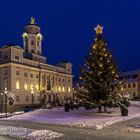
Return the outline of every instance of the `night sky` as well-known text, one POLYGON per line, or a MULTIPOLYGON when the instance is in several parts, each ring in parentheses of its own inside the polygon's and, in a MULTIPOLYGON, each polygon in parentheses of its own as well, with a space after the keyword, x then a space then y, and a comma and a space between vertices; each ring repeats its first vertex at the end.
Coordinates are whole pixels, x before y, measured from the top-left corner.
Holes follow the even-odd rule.
POLYGON ((94 27, 98 24, 102 25, 104 28, 104 36, 108 42, 109 49, 111 50, 120 68, 128 70, 140 68, 140 31, 140 0, 3 0, 0 4, 0 45, 11 44, 16 44, 22 46, 22 40, 21 35, 23 31, 23 27, 29 22, 32 16, 36 18, 36 23, 41 27, 44 38, 43 43, 43 55, 47 56, 47 63, 51 64, 55 64, 62 60, 66 60, 72 62, 73 66, 74 74, 78 76, 79 70, 79 66, 83 64, 84 58, 87 55, 89 48, 92 45, 95 35, 94 27))

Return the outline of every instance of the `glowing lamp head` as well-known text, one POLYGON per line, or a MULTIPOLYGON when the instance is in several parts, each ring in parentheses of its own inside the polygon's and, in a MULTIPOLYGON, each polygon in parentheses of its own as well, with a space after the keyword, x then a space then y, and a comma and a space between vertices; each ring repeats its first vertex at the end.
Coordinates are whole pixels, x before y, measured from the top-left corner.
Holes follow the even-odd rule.
POLYGON ((41 33, 38 33, 36 37, 37 39, 42 40, 43 40, 43 37, 41 33))

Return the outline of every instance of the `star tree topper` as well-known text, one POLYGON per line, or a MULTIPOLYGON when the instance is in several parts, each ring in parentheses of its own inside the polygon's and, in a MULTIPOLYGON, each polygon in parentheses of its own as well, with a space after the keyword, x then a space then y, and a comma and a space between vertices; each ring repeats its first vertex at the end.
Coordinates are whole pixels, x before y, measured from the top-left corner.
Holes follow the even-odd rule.
POLYGON ((93 29, 96 31, 96 34, 102 34, 103 30, 103 27, 99 25, 96 25, 98 26, 93 29))

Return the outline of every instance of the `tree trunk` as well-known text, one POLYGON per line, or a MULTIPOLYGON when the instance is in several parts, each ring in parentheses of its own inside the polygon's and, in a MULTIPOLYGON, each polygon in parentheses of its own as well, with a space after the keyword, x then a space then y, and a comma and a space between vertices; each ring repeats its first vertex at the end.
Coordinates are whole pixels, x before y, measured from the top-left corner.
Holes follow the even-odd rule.
POLYGON ((104 106, 104 113, 107 113, 107 106, 104 106))
POLYGON ((98 113, 101 113, 102 111, 102 106, 98 106, 98 113))

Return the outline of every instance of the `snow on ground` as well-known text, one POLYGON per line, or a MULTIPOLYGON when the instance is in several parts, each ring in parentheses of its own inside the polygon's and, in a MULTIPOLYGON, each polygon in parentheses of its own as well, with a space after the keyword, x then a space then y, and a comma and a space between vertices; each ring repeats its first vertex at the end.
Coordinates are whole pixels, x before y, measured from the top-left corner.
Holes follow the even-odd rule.
POLYGON ((129 115, 124 117, 125 116, 121 116, 120 109, 121 108, 112 108, 107 110, 111 113, 97 113, 96 114, 97 110, 90 110, 88 111, 83 108, 77 109, 79 110, 75 110, 68 112, 64 112, 64 109, 62 108, 55 108, 51 110, 45 109, 41 109, 31 112, 16 116, 13 116, 5 119, 10 119, 18 121, 23 121, 41 123, 52 124, 61 125, 65 125, 73 127, 82 127, 89 128, 102 129, 102 128, 115 123, 140 117, 140 102, 132 102, 132 104, 129 108, 129 115))
POLYGON ((26 128, 18 127, 4 126, 0 125, 0 135, 8 136, 20 139, 36 140, 49 140, 54 139, 60 137, 64 136, 63 135, 63 134, 48 130, 38 130, 30 129, 26 128))
MULTIPOLYGON (((7 116, 9 117, 10 116, 23 114, 24 112, 25 111, 21 111, 12 113, 7 112, 7 116)), ((6 113, 0 113, 0 118, 2 118, 6 116, 6 113)))

